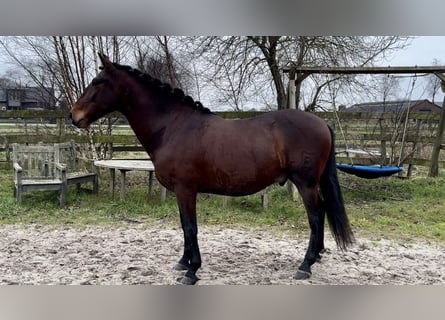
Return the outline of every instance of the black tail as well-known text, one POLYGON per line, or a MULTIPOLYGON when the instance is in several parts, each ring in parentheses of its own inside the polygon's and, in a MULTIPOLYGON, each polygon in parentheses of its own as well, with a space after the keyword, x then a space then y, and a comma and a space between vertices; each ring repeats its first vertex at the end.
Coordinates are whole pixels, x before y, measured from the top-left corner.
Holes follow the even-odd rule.
POLYGON ((332 140, 329 158, 321 178, 320 186, 329 225, 337 245, 343 250, 344 250, 354 242, 354 237, 350 227, 344 206, 342 194, 338 180, 337 173, 335 156, 334 137, 333 130, 329 128, 332 140))

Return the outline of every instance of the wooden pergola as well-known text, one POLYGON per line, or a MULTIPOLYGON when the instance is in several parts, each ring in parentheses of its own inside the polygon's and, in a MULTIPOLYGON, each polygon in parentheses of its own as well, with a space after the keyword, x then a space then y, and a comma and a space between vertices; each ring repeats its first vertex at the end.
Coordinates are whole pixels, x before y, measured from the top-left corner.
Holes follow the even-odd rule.
MULTIPOLYGON (((306 67, 296 66, 292 63, 290 63, 282 69, 284 73, 289 73, 288 98, 289 108, 296 108, 295 92, 296 88, 295 85, 296 81, 300 83, 309 76, 313 74, 344 74, 346 75, 357 74, 435 74, 441 81, 441 87, 443 92, 445 92, 445 66, 414 66, 360 67, 306 67)), ((442 147, 442 139, 445 127, 445 112, 443 111, 445 107, 445 96, 442 105, 442 109, 436 140, 434 144, 429 173, 429 177, 437 177, 439 172, 438 163, 440 151, 442 147)))

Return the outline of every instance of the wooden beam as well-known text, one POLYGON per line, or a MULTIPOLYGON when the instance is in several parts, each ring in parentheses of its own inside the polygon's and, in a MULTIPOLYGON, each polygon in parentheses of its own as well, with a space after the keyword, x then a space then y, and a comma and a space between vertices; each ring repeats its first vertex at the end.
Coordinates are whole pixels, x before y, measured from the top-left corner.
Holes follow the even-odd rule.
POLYGON ((445 74, 437 72, 435 72, 435 74, 441 81, 441 89, 444 94, 445 92, 445 74))
POLYGON ((404 74, 427 73, 445 73, 445 66, 408 66, 366 67, 323 67, 319 66, 311 67, 297 67, 290 65, 291 66, 286 66, 282 69, 285 74, 291 71, 291 70, 296 73, 311 74, 370 74, 404 74))
POLYGON ((438 72, 434 72, 435 75, 443 82, 445 82, 445 75, 442 73, 438 72))

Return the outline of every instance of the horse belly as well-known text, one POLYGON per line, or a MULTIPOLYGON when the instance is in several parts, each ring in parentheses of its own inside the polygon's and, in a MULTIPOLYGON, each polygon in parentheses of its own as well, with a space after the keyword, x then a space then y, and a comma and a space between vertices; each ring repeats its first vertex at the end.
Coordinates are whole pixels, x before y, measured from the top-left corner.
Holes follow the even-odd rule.
POLYGON ((229 171, 216 170, 208 176, 207 182, 202 184, 203 188, 202 192, 233 196, 244 196, 258 192, 264 189, 274 183, 283 183, 286 179, 285 173, 282 173, 275 169, 271 170, 264 170, 251 168, 247 170, 229 171))

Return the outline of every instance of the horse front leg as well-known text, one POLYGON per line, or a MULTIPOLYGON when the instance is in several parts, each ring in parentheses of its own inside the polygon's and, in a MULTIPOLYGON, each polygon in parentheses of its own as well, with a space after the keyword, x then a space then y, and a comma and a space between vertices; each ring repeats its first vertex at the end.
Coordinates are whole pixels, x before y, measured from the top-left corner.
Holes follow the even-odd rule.
POLYGON ((189 241, 189 237, 186 236, 185 231, 185 227, 186 223, 184 219, 184 215, 180 213, 180 219, 182 228, 184 232, 184 244, 184 248, 183 255, 176 265, 175 264, 174 270, 181 271, 186 271, 190 269, 191 251, 191 247, 189 241))
POLYGON ((198 232, 196 214, 196 193, 186 192, 176 192, 176 196, 180 214, 181 225, 184 233, 184 250, 183 255, 175 267, 176 270, 188 270, 184 276, 180 281, 183 284, 192 285, 196 283, 199 279, 196 275, 197 270, 201 267, 201 259, 197 236, 198 232))

